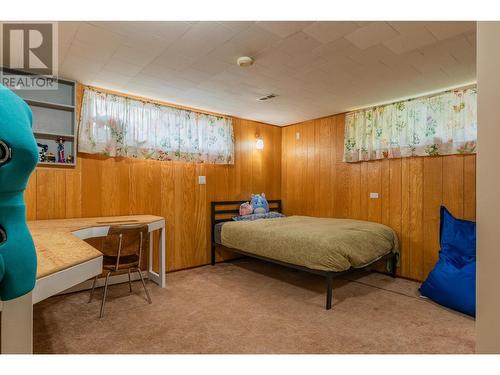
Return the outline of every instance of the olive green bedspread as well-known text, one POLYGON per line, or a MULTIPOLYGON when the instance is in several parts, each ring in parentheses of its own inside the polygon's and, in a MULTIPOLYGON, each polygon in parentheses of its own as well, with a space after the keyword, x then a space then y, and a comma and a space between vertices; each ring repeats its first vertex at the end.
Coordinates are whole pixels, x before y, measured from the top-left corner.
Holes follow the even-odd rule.
POLYGON ((347 270, 351 267, 360 268, 372 263, 390 252, 399 252, 398 238, 395 232, 387 226, 373 222, 344 219, 321 218, 302 216, 292 216, 284 218, 264 219, 252 221, 235 221, 227 222, 222 226, 221 241, 224 246, 276 260, 317 270, 341 272, 347 270))

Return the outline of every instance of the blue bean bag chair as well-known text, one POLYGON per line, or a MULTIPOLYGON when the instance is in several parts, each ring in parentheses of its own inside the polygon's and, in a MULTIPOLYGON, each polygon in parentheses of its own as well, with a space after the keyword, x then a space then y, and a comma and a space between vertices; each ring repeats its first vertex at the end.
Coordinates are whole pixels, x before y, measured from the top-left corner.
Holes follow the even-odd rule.
POLYGON ((420 288, 421 295, 429 298, 439 304, 475 317, 476 283, 476 222, 464 220, 454 218, 448 210, 442 206, 441 210, 440 233, 440 242, 441 248, 438 261, 434 268, 420 288))

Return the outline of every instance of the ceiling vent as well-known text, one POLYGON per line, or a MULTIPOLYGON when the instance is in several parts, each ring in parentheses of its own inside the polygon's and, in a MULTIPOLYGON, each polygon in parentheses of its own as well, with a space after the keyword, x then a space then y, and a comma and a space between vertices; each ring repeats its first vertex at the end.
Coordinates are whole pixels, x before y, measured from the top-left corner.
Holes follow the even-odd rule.
POLYGON ((258 98, 256 99, 259 101, 266 101, 274 98, 278 96, 274 94, 269 94, 258 98))

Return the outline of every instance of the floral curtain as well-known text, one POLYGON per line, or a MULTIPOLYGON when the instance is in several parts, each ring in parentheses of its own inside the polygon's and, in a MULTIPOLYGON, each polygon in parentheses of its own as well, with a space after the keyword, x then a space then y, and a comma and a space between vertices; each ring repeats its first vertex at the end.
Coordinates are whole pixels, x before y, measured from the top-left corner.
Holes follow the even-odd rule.
POLYGON ((346 116, 344 143, 344 162, 352 162, 389 158, 476 153, 477 127, 477 89, 474 87, 450 91, 431 96, 409 100, 349 113, 346 116))
POLYGON ((100 92, 90 89, 86 89, 84 95, 79 130, 79 151, 86 153, 95 153, 108 155, 160 160, 177 160, 193 162, 203 162, 217 164, 234 164, 234 141, 233 128, 231 119, 198 113, 157 104, 149 103, 120 96, 100 92))

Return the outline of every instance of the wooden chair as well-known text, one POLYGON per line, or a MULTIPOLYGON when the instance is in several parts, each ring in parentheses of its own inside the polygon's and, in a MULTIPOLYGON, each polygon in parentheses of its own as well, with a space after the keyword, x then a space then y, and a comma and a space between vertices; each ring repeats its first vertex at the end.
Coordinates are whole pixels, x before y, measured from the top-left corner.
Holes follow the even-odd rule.
MULTIPOLYGON (((116 225, 110 227, 102 249, 103 255, 103 271, 107 271, 100 311, 100 318, 104 317, 104 310, 106 299, 109 277, 113 274, 120 273, 126 269, 128 273, 129 287, 129 291, 132 292, 131 271, 136 271, 139 275, 147 297, 148 303, 152 303, 150 296, 145 284, 140 268, 142 258, 143 250, 148 248, 149 240, 148 225, 126 224, 128 225, 116 225)), ((92 301, 98 276, 94 278, 92 289, 90 293, 89 303, 92 301)))

